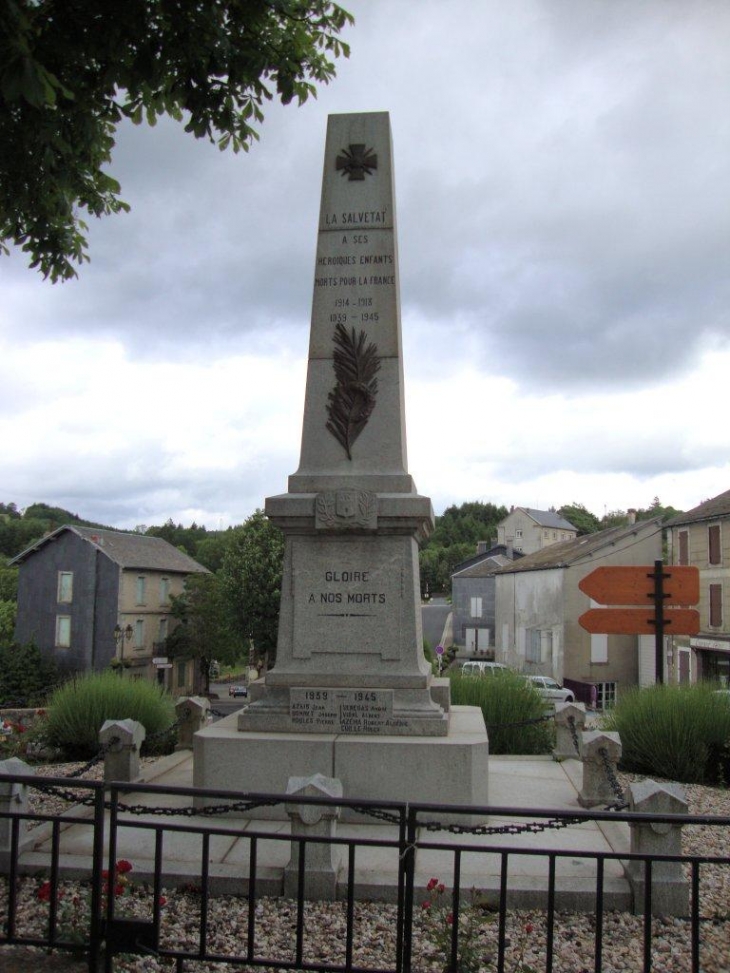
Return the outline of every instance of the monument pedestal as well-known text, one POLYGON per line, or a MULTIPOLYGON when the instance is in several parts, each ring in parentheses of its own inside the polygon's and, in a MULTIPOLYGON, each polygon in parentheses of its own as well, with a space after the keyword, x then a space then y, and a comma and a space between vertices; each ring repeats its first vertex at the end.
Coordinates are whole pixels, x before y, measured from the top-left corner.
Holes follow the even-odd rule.
MULTIPOLYGON (((442 737, 417 737, 248 732, 243 734, 237 729, 238 715, 234 714, 196 733, 194 743, 194 786, 254 793, 282 794, 282 803, 272 807, 259 807, 248 816, 256 819, 287 820, 285 797, 289 778, 302 776, 302 769, 341 780, 345 799, 482 806, 488 805, 488 740, 481 711, 475 707, 451 707, 448 734, 442 737)), ((362 821, 362 817, 343 808, 342 821, 362 821)), ((439 821, 449 821, 447 815, 439 815, 439 821)), ((462 815, 457 821, 466 823, 462 815)))

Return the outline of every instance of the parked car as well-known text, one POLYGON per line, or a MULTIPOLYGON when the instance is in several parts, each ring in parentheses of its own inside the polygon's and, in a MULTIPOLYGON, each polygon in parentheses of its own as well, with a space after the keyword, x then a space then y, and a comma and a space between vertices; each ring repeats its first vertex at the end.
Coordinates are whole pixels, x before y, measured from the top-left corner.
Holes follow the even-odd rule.
POLYGON ((542 675, 527 675, 525 678, 532 683, 540 695, 544 698, 552 701, 565 702, 574 702, 575 698, 572 691, 561 686, 556 680, 551 677, 542 675))
POLYGON ((508 667, 503 664, 497 662, 481 660, 470 660, 462 664, 461 669, 461 674, 465 676, 485 676, 489 677, 498 675, 504 672, 508 671, 508 667))
POLYGON ((234 697, 248 697, 248 687, 241 685, 230 685, 229 688, 229 696, 234 697))

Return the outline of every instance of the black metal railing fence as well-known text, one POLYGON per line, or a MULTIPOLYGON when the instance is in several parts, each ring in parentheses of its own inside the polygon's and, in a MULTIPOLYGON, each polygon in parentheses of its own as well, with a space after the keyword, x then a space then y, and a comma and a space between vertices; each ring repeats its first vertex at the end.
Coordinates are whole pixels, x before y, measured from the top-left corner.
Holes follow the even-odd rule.
POLYGON ((579 968, 599 973, 618 968, 665 973, 668 954, 676 958, 678 970, 709 973, 715 968, 704 954, 705 941, 730 932, 726 895, 715 891, 718 884, 730 891, 730 858, 723 854, 644 855, 602 850, 575 837, 568 848, 535 843, 548 833, 574 827, 578 837, 589 823, 612 828, 640 823, 730 829, 730 818, 707 815, 645 815, 613 810, 560 812, 552 809, 482 808, 253 794, 174 787, 17 776, 12 783, 66 795, 70 809, 63 815, 0 809, 0 835, 7 833, 7 848, 0 852, 0 943, 56 948, 85 956, 89 971, 113 971, 115 955, 127 952, 145 953, 172 962, 181 973, 190 960, 233 968, 315 970, 325 973, 478 973, 500 973, 528 967, 553 973, 561 950, 582 930, 591 948, 579 968), (337 806, 364 821, 390 826, 363 832, 343 825, 334 836, 291 835, 286 829, 229 816, 279 804, 337 806), (344 858, 334 909, 339 930, 337 951, 317 925, 316 907, 307 900, 310 861, 318 846, 335 846, 344 858), (654 914, 655 876, 677 863, 686 872, 687 915, 667 921, 654 914), (298 847, 293 899, 282 901, 286 947, 270 935, 282 889, 281 872, 272 878, 269 860, 285 861, 292 843, 298 847), (392 900, 381 907, 392 934, 373 954, 371 934, 363 931, 363 891, 392 900), (632 860, 642 863, 643 891, 633 905, 615 892, 615 874, 632 860), (220 898, 233 895, 240 901, 238 938, 221 945, 220 898), (390 876, 387 894, 373 892, 375 881, 362 862, 374 853, 390 876), (617 927, 630 941, 633 966, 617 966, 613 952, 617 927), (64 853, 64 834, 71 826, 86 834, 86 855, 64 853), (116 895, 132 836, 134 828, 134 884, 120 886, 132 896, 116 895), (236 859, 224 868, 212 852, 218 844, 243 843, 236 859), (31 848, 23 845, 24 822, 40 823, 31 848), (188 910, 181 937, 178 920, 184 905, 188 910), (186 847, 184 870, 179 867, 181 843, 186 847), (582 862, 580 882, 576 888, 576 862, 582 862), (170 899, 175 903, 175 922, 169 915, 170 899))

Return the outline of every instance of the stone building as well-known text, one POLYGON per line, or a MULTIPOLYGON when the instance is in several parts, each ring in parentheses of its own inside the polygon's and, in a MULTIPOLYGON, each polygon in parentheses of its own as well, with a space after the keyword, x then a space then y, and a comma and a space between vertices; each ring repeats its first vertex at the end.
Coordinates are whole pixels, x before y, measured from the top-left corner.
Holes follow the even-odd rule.
POLYGON ((531 508, 513 507, 508 515, 498 526, 497 544, 513 547, 515 551, 526 555, 540 550, 553 544, 574 539, 577 535, 577 528, 554 511, 543 511, 531 508))
POLYGON ((694 682, 701 679, 717 680, 730 688, 730 489, 667 522, 670 564, 697 566, 700 576, 700 632, 695 636, 675 636, 672 640, 672 653, 669 666, 670 678, 680 682, 694 682))
POLYGON ((192 691, 195 673, 192 660, 180 660, 170 669, 156 668, 152 659, 163 655, 164 641, 174 623, 170 613, 170 596, 182 594, 188 574, 207 573, 207 569, 160 537, 66 524, 23 551, 11 563, 19 566, 18 605, 15 638, 19 643, 35 642, 41 651, 53 657, 62 669, 73 671, 103 670, 115 660, 132 678, 154 678, 176 693, 192 691))

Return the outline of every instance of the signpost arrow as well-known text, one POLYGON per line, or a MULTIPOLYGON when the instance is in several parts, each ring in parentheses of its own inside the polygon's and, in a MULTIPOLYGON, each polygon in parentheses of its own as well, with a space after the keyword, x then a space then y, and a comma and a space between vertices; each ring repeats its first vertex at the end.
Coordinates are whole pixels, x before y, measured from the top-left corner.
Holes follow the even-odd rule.
MULTIPOLYGON (((656 628, 655 612, 653 608, 599 608, 589 610, 579 617, 579 624, 586 630, 594 634, 655 634, 656 628)), ((700 619, 699 612, 693 609, 670 608, 664 610, 663 617, 664 626, 668 626, 668 634, 696 635, 700 629, 700 619)))
MULTIPOLYGON (((598 603, 604 605, 646 605, 653 601, 655 594, 654 572, 650 566, 603 566, 596 569, 579 582, 579 589, 598 603)), ((665 605, 695 605, 699 600, 699 569, 694 566, 667 566, 663 573, 663 594, 665 605)))

